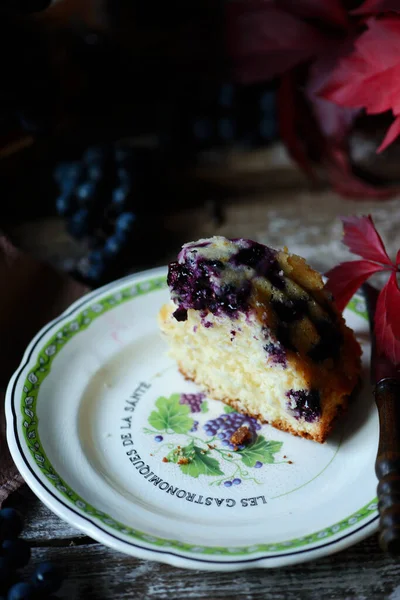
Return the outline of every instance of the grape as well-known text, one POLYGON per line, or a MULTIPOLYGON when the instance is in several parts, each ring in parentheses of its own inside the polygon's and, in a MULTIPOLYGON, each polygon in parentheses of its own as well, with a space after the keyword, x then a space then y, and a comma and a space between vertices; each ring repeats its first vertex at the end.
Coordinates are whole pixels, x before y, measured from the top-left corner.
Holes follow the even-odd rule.
POLYGON ((68 173, 70 168, 70 163, 66 162, 60 162, 56 167, 54 170, 54 174, 53 174, 55 181, 59 184, 61 184, 68 173))
POLYGON ((201 393, 187 394, 183 393, 180 397, 180 404, 184 404, 188 405, 193 413, 201 412, 201 405, 205 397, 205 394, 201 393))
POLYGON ((127 203, 130 193, 130 187, 125 185, 124 186, 116 187, 112 192, 112 202, 114 206, 118 208, 122 208, 126 207, 127 203))
POLYGON ((129 188, 132 182, 132 177, 130 173, 126 168, 122 167, 117 169, 117 178, 120 183, 124 186, 129 188))
POLYGON ((22 520, 20 515, 15 509, 11 508, 5 508, 0 510, 0 537, 3 539, 13 539, 17 537, 22 530, 22 520))
POLYGON ((198 421, 194 421, 192 428, 189 430, 192 432, 194 432, 198 430, 199 421, 198 423, 198 421))
POLYGON ((155 439, 156 442, 160 442, 163 441, 163 436, 159 435, 156 435, 154 439, 155 439))
POLYGON ((59 185, 63 191, 71 191, 74 187, 80 180, 83 174, 83 169, 82 165, 78 162, 72 162, 68 163, 62 162, 55 168, 54 173, 54 179, 59 185))
POLYGON ((72 195, 68 194, 59 196, 56 200, 56 207, 57 213, 61 216, 67 216, 71 215, 74 207, 72 195))
POLYGON ((100 264, 104 263, 104 255, 101 249, 95 249, 91 251, 90 251, 87 257, 90 264, 100 264))
POLYGON ((21 568, 27 565, 30 559, 31 553, 30 547, 25 540, 18 539, 11 540, 4 540, 1 546, 1 551, 2 555, 8 559, 13 568, 21 568))
POLYGON ((88 202, 94 199, 97 189, 96 183, 93 181, 88 181, 83 183, 78 186, 75 193, 79 204, 83 206, 87 205, 88 202))
POLYGON ((35 585, 36 589, 44 594, 49 594, 57 591, 61 586, 63 580, 63 576, 59 567, 51 562, 43 562, 37 566, 32 577, 32 581, 35 585))
POLYGON ((263 465, 263 463, 259 461, 257 461, 254 466, 256 468, 261 468, 263 465))
POLYGON ((255 418, 246 416, 236 412, 225 414, 215 419, 206 422, 206 423, 203 427, 205 432, 209 435, 216 436, 220 439, 222 444, 232 450, 241 450, 245 447, 244 445, 238 446, 233 445, 230 441, 233 434, 242 426, 247 426, 251 432, 253 440, 257 437, 257 432, 262 428, 255 418))
POLYGON ((235 478, 232 480, 232 484, 237 485, 241 484, 241 479, 239 478, 235 478))
POLYGON ((33 584, 22 582, 18 582, 11 587, 8 592, 7 600, 35 600, 37 597, 37 590, 33 584))
POLYGON ((114 234, 107 239, 104 246, 104 254, 110 257, 118 254, 123 247, 126 243, 126 236, 119 234, 114 234))
POLYGON ((230 480, 226 481, 225 480, 224 485, 226 487, 231 487, 232 485, 232 481, 228 481, 230 480))
POLYGON ((101 180, 103 176, 104 171, 103 170, 102 165, 94 163, 88 166, 87 173, 89 179, 96 182, 101 180))
POLYGON ((135 220, 135 215, 132 214, 134 213, 124 212, 118 216, 116 220, 115 225, 117 232, 127 232, 131 230, 134 224, 135 220))
POLYGON ((68 225, 68 229, 71 234, 75 237, 79 239, 83 237, 88 233, 89 229, 89 211, 85 208, 80 209, 71 216, 68 225))

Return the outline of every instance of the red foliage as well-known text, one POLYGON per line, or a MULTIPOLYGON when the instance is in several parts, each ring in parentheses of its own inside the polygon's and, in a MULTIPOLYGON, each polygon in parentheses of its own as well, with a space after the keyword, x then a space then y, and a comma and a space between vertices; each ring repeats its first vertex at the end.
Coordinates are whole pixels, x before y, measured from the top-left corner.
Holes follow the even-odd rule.
POLYGON ((328 278, 327 287, 334 296, 338 309, 342 311, 358 288, 373 274, 379 271, 391 271, 388 281, 379 294, 376 309, 374 327, 376 346, 378 356, 385 356, 395 365, 400 365, 400 321, 398 317, 400 309, 400 292, 397 280, 398 265, 400 261, 400 249, 397 254, 396 265, 389 259, 381 238, 374 225, 372 217, 351 217, 343 219, 344 229, 343 241, 353 253, 362 256, 363 260, 343 262, 326 273, 328 278))
POLYGON ((356 10, 347 9, 348 2, 344 0, 237 0, 227 3, 227 28, 228 54, 234 79, 244 84, 278 77, 280 82, 279 109, 281 136, 291 155, 309 175, 313 175, 312 162, 318 162, 323 165, 333 188, 343 195, 354 197, 389 197, 398 190, 375 186, 357 177, 352 170, 348 142, 355 120, 363 109, 369 114, 377 114, 391 110, 396 117, 377 151, 381 152, 400 135, 400 13, 400 8, 395 0, 367 0, 356 10))

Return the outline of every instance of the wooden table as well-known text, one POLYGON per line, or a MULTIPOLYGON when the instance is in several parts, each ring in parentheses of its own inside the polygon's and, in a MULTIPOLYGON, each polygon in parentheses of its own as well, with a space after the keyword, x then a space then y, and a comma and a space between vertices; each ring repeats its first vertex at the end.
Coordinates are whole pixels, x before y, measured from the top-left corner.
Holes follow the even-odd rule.
MULTIPOLYGON (((400 564, 397 560, 386 555, 378 548, 376 535, 342 552, 320 560, 287 568, 266 570, 252 570, 227 574, 183 570, 158 563, 134 559, 104 547, 63 522, 42 505, 28 489, 24 488, 11 498, 10 504, 20 509, 26 518, 23 536, 32 544, 33 556, 31 568, 40 560, 53 559, 62 563, 68 571, 68 578, 60 594, 60 598, 89 600, 156 599, 190 599, 194 598, 253 600, 261 598, 272 600, 318 600, 322 598, 359 600, 384 598, 390 600, 400 600, 400 564)), ((181 242, 216 233, 235 237, 248 236, 276 247, 285 244, 292 250, 300 253, 323 270, 350 256, 341 244, 341 226, 337 216, 344 214, 372 214, 392 257, 400 246, 400 198, 382 202, 358 202, 341 200, 331 192, 312 193, 304 186, 296 186, 296 190, 275 187, 273 191, 251 196, 247 194, 225 203, 225 221, 221 226, 214 222, 205 208, 187 209, 166 219, 165 226, 173 236, 175 247, 160 250, 159 265, 172 258, 181 242)), ((79 254, 80 250, 66 235, 58 220, 51 219, 15 228, 12 233, 15 240, 28 251, 61 267, 66 258, 79 254)))

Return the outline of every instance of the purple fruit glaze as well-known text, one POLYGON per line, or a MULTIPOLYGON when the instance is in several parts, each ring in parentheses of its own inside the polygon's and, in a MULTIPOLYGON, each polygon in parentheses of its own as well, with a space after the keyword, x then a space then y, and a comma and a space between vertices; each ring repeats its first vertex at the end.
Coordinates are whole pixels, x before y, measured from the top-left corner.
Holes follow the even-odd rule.
POLYGON ((255 270, 257 275, 268 278, 274 286, 282 290, 285 286, 284 278, 280 275, 281 269, 276 259, 277 252, 273 249, 250 240, 240 240, 247 244, 247 247, 242 248, 235 254, 231 257, 230 262, 236 266, 247 266, 255 270))
MULTIPOLYGON (((224 267, 222 261, 210 261, 198 257, 197 262, 181 264, 176 262, 170 264, 167 281, 175 297, 175 301, 178 305, 178 310, 191 308, 202 311, 208 310, 214 314, 224 313, 233 317, 237 311, 245 312, 248 308, 248 300, 251 290, 251 283, 246 281, 241 287, 230 285, 220 285, 220 274, 224 267)), ((181 321, 187 318, 184 312, 179 312, 175 311, 174 316, 179 316, 181 321)))
MULTIPOLYGON (((224 313, 233 318, 239 312, 247 312, 249 308, 249 299, 252 287, 251 280, 244 279, 241 285, 224 284, 221 276, 226 264, 219 260, 206 259, 196 249, 210 245, 209 241, 186 246, 179 254, 178 261, 170 264, 167 281, 179 310, 174 313, 176 320, 186 320, 187 315, 184 311, 190 308, 201 311, 209 311, 216 315, 224 313)), ((238 240, 238 251, 232 255, 229 261, 232 266, 241 267, 248 266, 255 270, 255 276, 272 277, 276 283, 277 287, 284 288, 284 279, 280 276, 281 271, 276 258, 276 251, 270 248, 249 240, 238 240)))
POLYGON ((288 407, 293 413, 296 419, 303 419, 307 422, 311 423, 319 419, 321 415, 320 397, 318 390, 294 390, 290 389, 285 395, 289 398, 288 407))
POLYGON ((273 363, 280 365, 284 368, 287 368, 286 352, 284 348, 280 345, 271 342, 264 345, 264 349, 267 353, 272 359, 273 363))

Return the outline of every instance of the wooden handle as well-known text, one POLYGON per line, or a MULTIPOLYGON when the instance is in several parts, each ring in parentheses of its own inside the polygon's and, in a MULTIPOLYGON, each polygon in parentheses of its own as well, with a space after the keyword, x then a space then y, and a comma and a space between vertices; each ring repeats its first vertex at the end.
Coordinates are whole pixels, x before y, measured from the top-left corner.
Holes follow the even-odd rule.
POLYGON ((392 554, 400 555, 400 382, 395 379, 389 378, 379 382, 375 389, 375 400, 378 408, 380 425, 379 445, 375 467, 376 474, 379 482, 377 487, 378 505, 380 516, 380 544, 383 550, 392 554))

